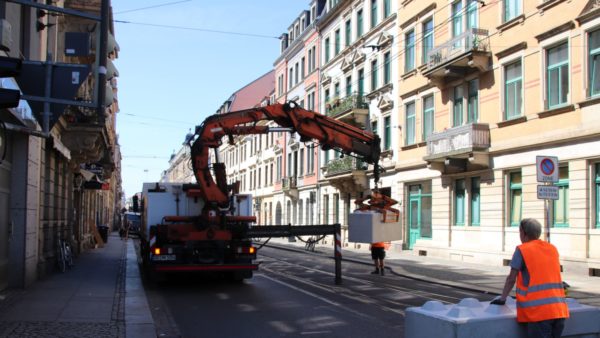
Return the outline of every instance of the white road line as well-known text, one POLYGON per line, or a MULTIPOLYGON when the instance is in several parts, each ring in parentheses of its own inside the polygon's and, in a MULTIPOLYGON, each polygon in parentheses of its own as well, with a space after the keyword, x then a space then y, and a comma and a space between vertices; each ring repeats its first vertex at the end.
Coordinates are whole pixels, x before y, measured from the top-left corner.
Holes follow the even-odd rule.
POLYGON ((336 302, 329 300, 318 295, 290 284, 273 278, 263 274, 258 274, 255 276, 259 276, 265 278, 294 290, 307 295, 324 302, 337 307, 342 307, 342 305, 336 302))

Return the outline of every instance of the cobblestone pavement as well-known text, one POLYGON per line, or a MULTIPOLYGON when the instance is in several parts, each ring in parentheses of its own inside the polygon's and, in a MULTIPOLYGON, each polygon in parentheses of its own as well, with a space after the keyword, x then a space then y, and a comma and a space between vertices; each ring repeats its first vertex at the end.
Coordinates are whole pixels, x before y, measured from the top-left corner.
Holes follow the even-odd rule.
MULTIPOLYGON (((18 303, 24 299, 32 299, 32 297, 39 297, 39 293, 29 289, 23 290, 11 290, 0 299, 0 338, 102 338, 125 338, 125 323, 124 319, 125 305, 125 277, 127 245, 111 237, 114 242, 109 246, 99 250, 114 250, 111 257, 108 261, 87 261, 81 260, 81 265, 76 267, 81 275, 92 274, 98 270, 98 263, 108 265, 113 264, 118 265, 118 271, 116 276, 112 306, 110 317, 102 317, 100 310, 99 318, 90 321, 88 316, 77 318, 77 313, 71 315, 70 319, 65 321, 49 319, 32 320, 31 318, 13 318, 10 313, 20 306, 22 311, 23 305, 18 303), (97 266, 83 266, 84 264, 97 266)), ((37 311, 41 314, 55 310, 51 299, 33 301, 34 306, 42 306, 47 307, 47 311, 42 311, 31 306, 31 312, 37 311)), ((85 302, 83 312, 95 307, 101 308, 103 304, 95 304, 93 298, 89 298, 89 301, 85 302)), ((66 284, 57 286, 65 293, 72 292, 73 294, 65 296, 74 299, 77 291, 68 290, 70 285, 66 284)), ((76 272, 72 270, 62 275, 50 276, 49 279, 56 278, 69 278, 68 274, 76 272)), ((104 281, 110 282, 110 277, 104 281)), ((114 273, 116 269, 109 270, 114 273)), ((93 290, 99 292, 105 290, 93 290)))

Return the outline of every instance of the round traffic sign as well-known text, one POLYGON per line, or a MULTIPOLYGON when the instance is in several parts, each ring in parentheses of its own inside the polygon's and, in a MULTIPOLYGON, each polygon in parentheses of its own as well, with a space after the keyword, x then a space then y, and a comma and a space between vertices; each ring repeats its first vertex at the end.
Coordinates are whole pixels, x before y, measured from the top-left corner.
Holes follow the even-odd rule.
POLYGON ((551 175, 554 173, 555 169, 554 163, 551 159, 547 158, 545 158, 541 161, 540 165, 540 169, 544 175, 551 175))

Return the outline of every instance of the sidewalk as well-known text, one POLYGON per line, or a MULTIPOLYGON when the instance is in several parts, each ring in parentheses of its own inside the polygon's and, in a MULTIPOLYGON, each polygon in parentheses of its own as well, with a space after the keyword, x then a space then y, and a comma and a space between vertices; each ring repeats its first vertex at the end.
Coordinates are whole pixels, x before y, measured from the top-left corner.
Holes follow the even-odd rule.
POLYGON ((10 290, 1 294, 0 301, 0 337, 117 337, 121 338, 156 337, 155 329, 142 284, 132 240, 121 241, 117 233, 112 233, 104 247, 84 252, 75 259, 75 266, 64 273, 55 273, 23 290, 10 290))
MULTIPOLYGON (((411 251, 401 251, 387 250, 385 260, 386 268, 392 273, 387 276, 396 275, 451 286, 458 288, 493 294, 501 294, 505 279, 511 267, 491 266, 461 262, 416 255, 411 251)), ((576 299, 581 303, 594 306, 600 306, 600 277, 592 277, 578 274, 562 273, 563 280, 570 284, 568 296, 576 299)), ((365 273, 372 271, 373 266, 368 245, 364 245, 365 249, 342 248, 343 261, 350 261, 366 265, 365 273)), ((282 238, 272 238, 267 245, 277 247, 304 251, 305 243, 300 241, 292 242, 282 238)), ((333 257, 333 245, 317 245, 315 254, 333 257)))

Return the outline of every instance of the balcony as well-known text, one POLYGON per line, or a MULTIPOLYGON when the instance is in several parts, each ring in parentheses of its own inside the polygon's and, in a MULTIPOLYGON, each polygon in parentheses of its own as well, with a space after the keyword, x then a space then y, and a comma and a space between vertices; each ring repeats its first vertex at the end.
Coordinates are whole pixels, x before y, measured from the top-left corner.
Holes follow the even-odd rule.
POLYGON ((427 141, 427 154, 423 159, 428 162, 430 168, 446 173, 462 172, 489 168, 489 162, 488 151, 490 147, 490 132, 488 124, 474 123, 452 128, 441 132, 432 134, 427 141))
POLYGON ((297 182, 297 177, 293 177, 289 176, 291 177, 284 177, 282 180, 282 190, 284 194, 292 198, 297 199, 299 195, 298 191, 297 182))
POLYGON ((442 87, 445 82, 451 81, 457 78, 461 78, 473 72, 483 72, 487 71, 491 55, 489 43, 489 35, 487 30, 475 28, 471 28, 443 44, 432 49, 427 55, 427 68, 422 75, 427 77, 439 87, 442 87))
POLYGON ((327 103, 326 104, 326 116, 338 119, 344 122, 364 128, 367 122, 369 110, 368 109, 368 104, 361 95, 352 95, 339 99, 335 99, 327 103))
POLYGON ((366 163, 356 158, 349 156, 344 157, 331 160, 324 167, 324 176, 329 182, 333 186, 343 193, 356 193, 361 192, 369 188, 369 181, 366 173, 368 166, 366 163))

